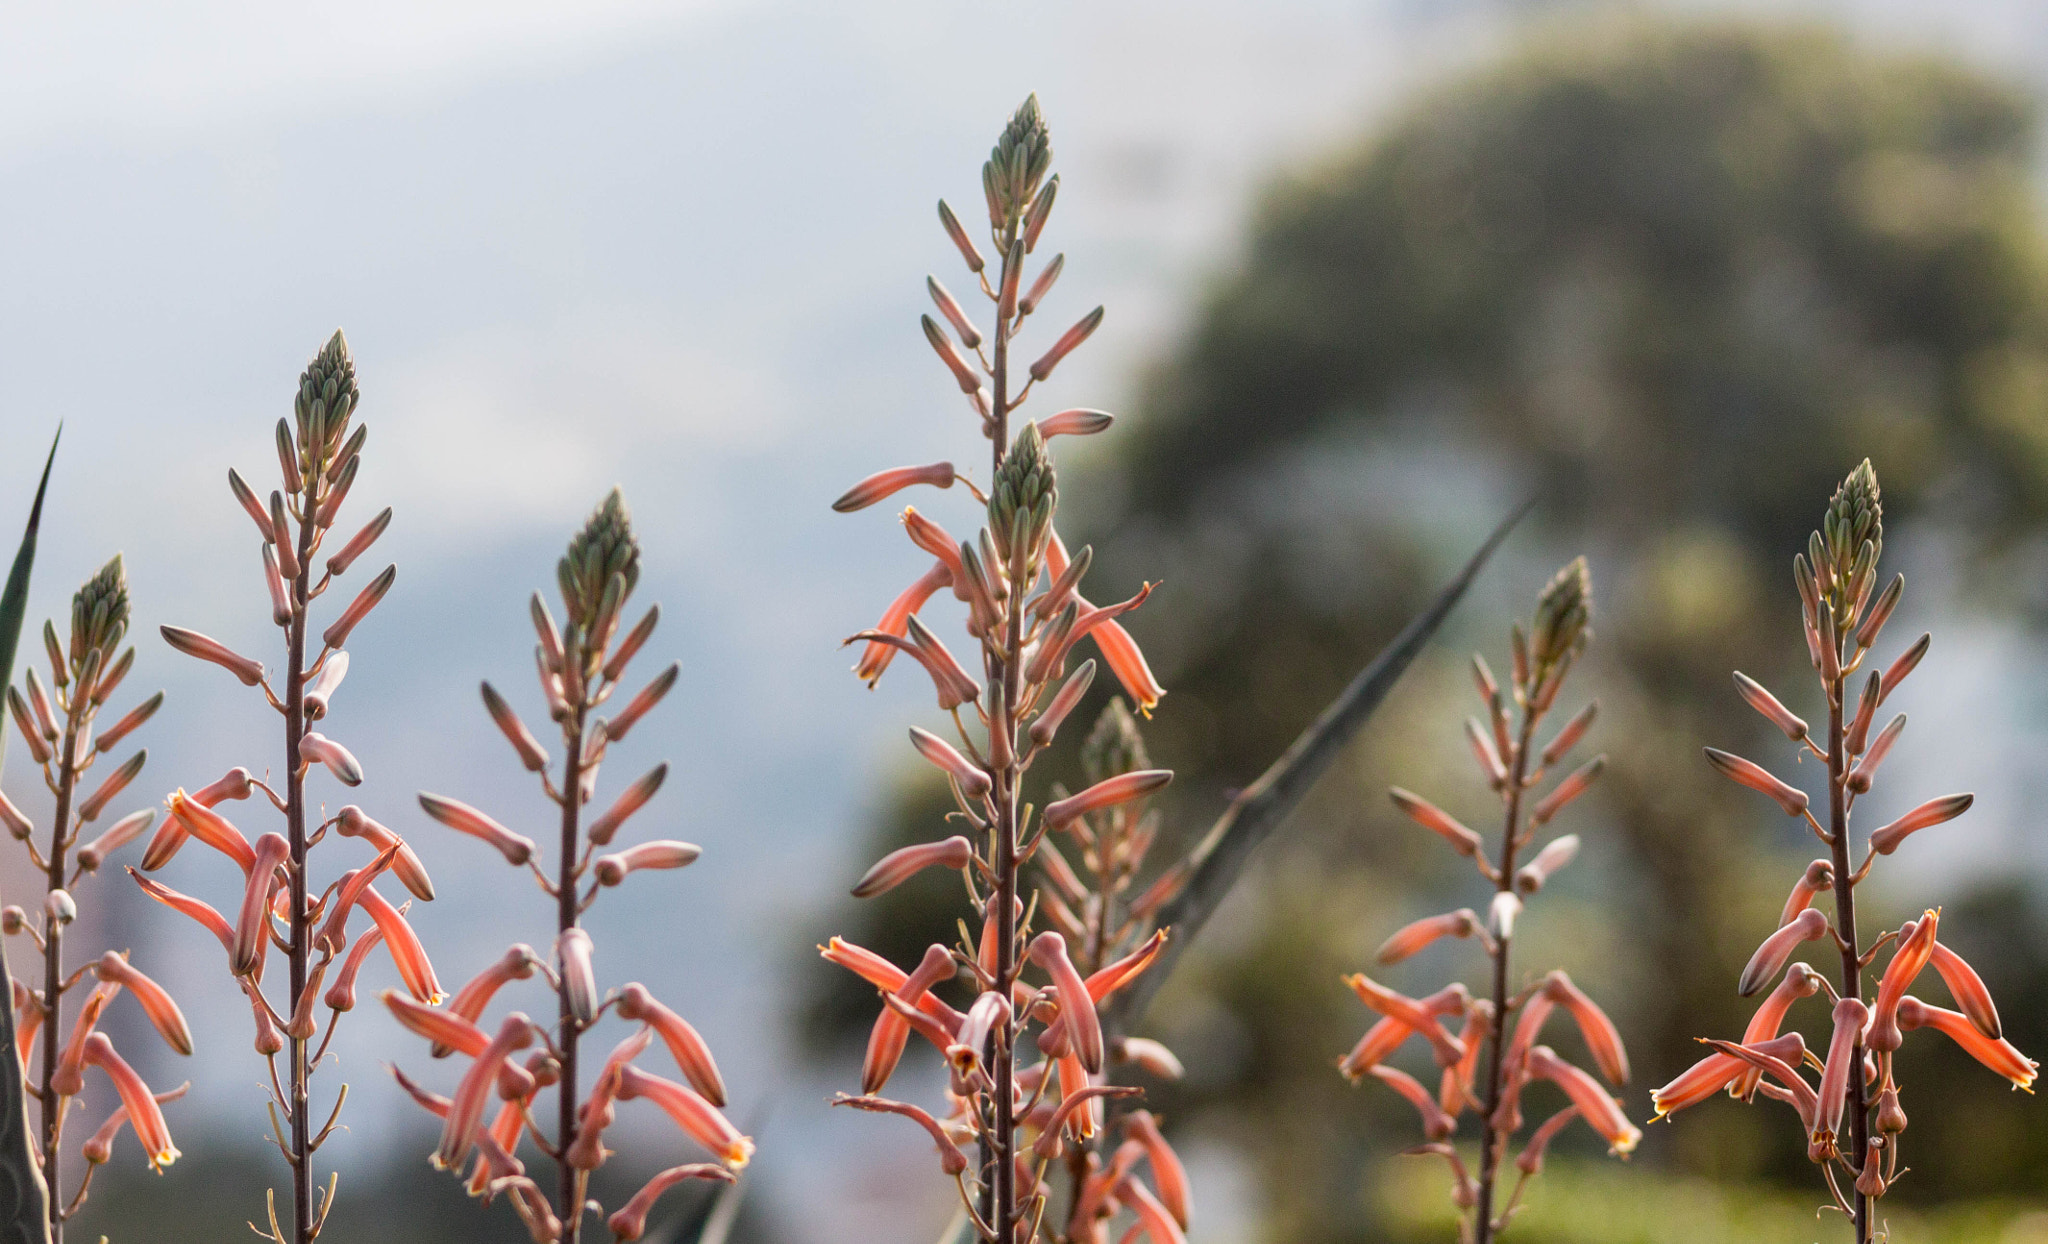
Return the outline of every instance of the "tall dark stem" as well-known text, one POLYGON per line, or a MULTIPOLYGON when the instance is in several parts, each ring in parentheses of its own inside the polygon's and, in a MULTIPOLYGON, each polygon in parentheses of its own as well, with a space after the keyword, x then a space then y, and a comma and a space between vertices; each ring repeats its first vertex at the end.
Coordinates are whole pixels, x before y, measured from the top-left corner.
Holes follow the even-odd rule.
MULTIPOLYGON (((303 768, 300 746, 306 732, 305 694, 306 674, 305 636, 311 593, 311 560, 316 531, 317 489, 324 465, 315 454, 312 469, 306 473, 296 546, 298 571, 291 584, 292 617, 290 622, 285 707, 286 812, 290 858, 290 988, 288 1016, 301 1014, 300 1001, 307 984, 310 937, 307 866, 308 858, 303 768)), ((309 1109, 311 1069, 306 1038, 289 1036, 289 1112, 293 1197, 294 1244, 309 1244, 314 1239, 312 1149, 309 1109)))
MULTIPOLYGON (((53 1083, 62 1035, 59 1022, 64 985, 62 954, 63 924, 45 906, 45 981, 43 995, 45 1012, 42 1068, 41 1103, 44 1178, 48 1188, 48 1220, 52 1244, 63 1244, 64 1222, 60 1189, 60 1166, 63 1102, 53 1083)), ((69 823, 78 775, 74 754, 85 695, 76 695, 67 716, 59 756, 57 796, 48 858, 47 892, 66 888, 65 867, 69 823)))
MULTIPOLYGON (((560 1074, 558 1097, 557 1159, 559 1170, 559 1211, 563 1224, 562 1244, 579 1244, 582 1215, 581 1173, 566 1160, 576 1136, 578 1099, 577 1055, 580 1026, 571 1005, 566 973, 560 973, 558 989, 560 1074)), ((564 730, 566 754, 562 792, 561 850, 558 880, 558 909, 557 970, 561 970, 560 949, 563 935, 578 923, 577 867, 580 844, 580 808, 582 801, 585 698, 580 691, 564 730)), ((564 662, 581 661, 580 644, 565 645, 564 662)))
MULTIPOLYGON (((1021 764, 1016 758, 1014 712, 1020 689, 1024 584, 1013 584, 1007 620, 996 656, 1001 689, 999 702, 993 706, 989 729, 1004 731, 1010 745, 1002 750, 1012 758, 994 776, 996 846, 995 931, 997 942, 995 985, 1007 998, 1016 975, 1017 825, 1018 792, 1021 764)), ((1012 1051, 1013 1031, 1023 1022, 1020 1015, 1008 1026, 998 1026, 991 1128, 994 1146, 984 1145, 983 1168, 992 1177, 993 1195, 989 1218, 996 1244, 1011 1244, 1015 1214, 1014 1112, 1012 1051)), ((999 302, 992 348, 991 385, 992 482, 1001 468, 1008 445, 1008 340, 1013 326, 999 302)), ((1003 235, 1003 260, 1000 289, 1006 289, 1011 278, 1009 258, 1016 229, 1013 222, 1003 235)))
MULTIPOLYGON (((1489 1049, 1483 1137, 1475 1215, 1475 1244, 1488 1244, 1494 1237, 1493 1206, 1497 1169, 1506 1149, 1507 1134, 1495 1124, 1504 1089, 1504 1043, 1507 1030, 1511 936, 1504 928, 1496 932, 1492 990, 1493 1015, 1486 1034, 1489 1049)), ((1520 737, 1509 766, 1502 844, 1498 864, 1497 893, 1510 893, 1513 889, 1521 802, 1526 783, 1528 756, 1540 711, 1525 707, 1520 737)))
MULTIPOLYGON (((1829 714, 1828 759, 1828 789, 1837 932, 1842 941, 1841 998, 1861 1000, 1861 952, 1855 920, 1854 887, 1847 832, 1849 808, 1846 781, 1848 771, 1843 720, 1843 698, 1846 679, 1839 676, 1827 687, 1829 714)), ((1863 1076, 1856 1071, 1863 1066, 1864 1049, 1860 1038, 1854 1047, 1848 1084, 1846 1109, 1851 1125, 1852 1161, 1860 1166, 1867 1152, 1868 1122, 1863 1076)), ((1866 1244, 1871 1239, 1869 1198, 1859 1190, 1853 1192, 1855 1238, 1858 1244, 1866 1244)))

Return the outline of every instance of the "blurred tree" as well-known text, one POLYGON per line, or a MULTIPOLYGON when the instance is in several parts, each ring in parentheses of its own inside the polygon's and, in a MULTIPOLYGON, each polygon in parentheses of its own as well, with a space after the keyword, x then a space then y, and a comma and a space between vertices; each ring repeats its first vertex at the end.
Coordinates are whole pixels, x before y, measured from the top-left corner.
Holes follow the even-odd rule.
MULTIPOLYGON (((1936 522, 1977 551, 1984 597, 2024 606, 2048 502, 2048 279, 2031 171, 2034 113, 2021 93, 1943 60, 1874 55, 1820 29, 1632 23, 1561 26, 1506 62, 1427 94, 1360 146, 1277 187, 1257 217, 1241 261, 1208 295, 1181 347, 1151 375, 1121 470, 1124 508, 1096 518, 1099 576, 1119 588, 1119 566, 1166 567, 1166 585, 1132 626, 1173 689, 1148 732, 1156 756, 1181 774, 1167 808, 1183 834, 1198 834, 1228 788, 1253 778, 1412 611, 1444 567, 1529 486, 1543 490, 1544 547, 1504 573, 1519 601, 1566 552, 1591 552, 1603 607, 1595 668, 1611 765, 1586 861, 1559 881, 1575 902, 1524 934, 1572 941, 1587 984, 1617 1006, 1639 1068, 1629 1105, 1695 1058, 1692 1036, 1740 1029, 1732 980, 1783 898, 1755 878, 1757 851, 1806 851, 1795 832, 1706 770, 1699 745, 1742 746, 1770 730, 1732 694, 1731 668, 1783 686, 1803 655, 1788 567, 1841 475, 1865 454, 1876 460, 1895 530, 1936 522)), ((1314 1242, 1381 1238, 1362 1166, 1392 1142, 1371 1118, 1386 1103, 1346 1092, 1330 1065, 1364 1025, 1334 979, 1405 918, 1469 900, 1383 799, 1390 779, 1475 813, 1488 806, 1457 737, 1465 678, 1446 656, 1383 712, 1348 773, 1335 774, 1153 1015, 1191 1069, 1169 1106, 1246 1152, 1262 1178, 1267 1238, 1314 1242)), ((1646 1141, 1645 1158, 1729 1178, 1804 1163, 1748 1112, 1711 1107, 1646 1141)), ((2041 1152, 2048 1120, 1989 1100, 1974 1115, 2041 1152)), ((1984 1166, 1971 1191, 2020 1190, 2020 1174, 1984 1166)), ((883 837, 932 836, 892 817, 883 837)), ((1899 1196, 1943 1192, 1933 1178, 1899 1196)))

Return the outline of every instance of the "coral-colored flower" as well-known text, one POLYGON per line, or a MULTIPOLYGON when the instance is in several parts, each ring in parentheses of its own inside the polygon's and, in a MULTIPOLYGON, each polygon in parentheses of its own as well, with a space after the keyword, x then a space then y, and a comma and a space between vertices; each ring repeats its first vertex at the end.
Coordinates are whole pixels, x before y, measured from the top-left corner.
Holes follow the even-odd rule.
MULTIPOLYGON (((218 813, 189 796, 181 789, 171 795, 168 802, 170 814, 188 834, 233 859, 247 877, 255 865, 255 852, 242 833, 218 813)), ((144 859, 145 868, 151 861, 144 859)))
POLYGON ((1800 944, 1818 939, 1826 933, 1829 926, 1825 915, 1816 909, 1808 907, 1762 942, 1746 966, 1738 981, 1738 994, 1744 997, 1753 995, 1776 978, 1800 944))
POLYGON ((1056 932, 1046 931, 1033 938, 1029 948, 1030 958, 1052 977, 1066 1030, 1083 1065, 1092 1074, 1100 1072, 1104 1064, 1105 1048, 1100 1021, 1086 983, 1069 958, 1064 938, 1056 932))
POLYGON ((1434 1048, 1439 1066, 1449 1066, 1459 1061, 1464 1052, 1463 1047, 1446 1033, 1436 1017, 1421 1003, 1382 986, 1361 974, 1354 974, 1344 978, 1344 982, 1370 1007, 1382 1015, 1399 1022, 1412 1031, 1420 1033, 1434 1048))
POLYGON ((260 662, 244 657, 205 635, 180 627, 162 626, 161 632, 166 641, 174 648, 183 653, 221 666, 233 674, 246 686, 254 686, 263 680, 264 668, 260 662))
POLYGON ((1136 1230, 1140 1231, 1154 1244, 1186 1244, 1185 1237, 1176 1218, 1146 1186, 1133 1177, 1127 1176, 1116 1186, 1116 1194, 1128 1204, 1138 1218, 1136 1230))
POLYGON ((439 985, 423 945, 402 914, 388 903, 371 885, 363 888, 360 904, 382 931, 386 945, 403 982, 415 998, 430 1005, 439 1003, 445 996, 439 985))
POLYGON ((1767 795, 1780 805, 1789 815, 1797 816, 1805 811, 1809 802, 1805 793, 1782 781, 1755 763, 1714 748, 1705 748, 1708 761, 1722 774, 1737 782, 1767 795))
POLYGON ((130 868, 129 872, 146 894, 167 906, 193 919, 214 934, 228 952, 232 955, 234 946, 234 930, 216 909, 203 901, 180 893, 142 876, 136 869, 130 868))
POLYGON ((1381 965, 1390 965, 1404 960, 1442 937, 1470 938, 1479 928, 1478 916, 1471 909, 1465 908, 1452 912, 1423 918, 1400 928, 1384 942, 1374 956, 1381 965))
POLYGON ((1959 1008, 1986 1038, 1994 1041, 2002 1038, 2002 1028, 1995 1004, 1985 984, 1969 964, 1947 947, 1936 941, 1930 961, 1947 985, 1959 1008))
POLYGON ((1817 894, 1831 889, 1833 882, 1832 862, 1824 859, 1816 859, 1810 863, 1789 895, 1780 919, 1780 927, 1788 924, 1809 907, 1817 894))
POLYGON ((325 1005, 338 1012, 352 1011, 355 1002, 356 984, 362 968, 375 948, 383 943, 383 931, 374 925, 357 938, 344 961, 342 968, 328 989, 324 999, 325 1005))
POLYGON ((1972 806, 1975 795, 1964 793, 1928 800, 1870 835, 1870 848, 1879 855, 1890 855, 1910 835, 1920 830, 1944 823, 1960 816, 1972 806))
MULTIPOLYGON (((905 635, 908 619, 924 606, 931 596, 953 582, 953 574, 946 561, 941 559, 891 603, 873 629, 880 633, 900 637, 905 635)), ((871 686, 877 682, 893 658, 896 649, 889 644, 871 641, 864 650, 861 659, 854 668, 856 675, 871 686)))
POLYGON ((1609 1017, 1561 971, 1553 971, 1546 980, 1545 992, 1570 1013, 1596 1063, 1611 1084, 1619 1086, 1627 1082, 1629 1075, 1628 1059, 1618 1030, 1609 1017))
POLYGON ((563 994, 571 1015, 581 1024, 586 1025, 594 1021, 598 1005, 598 992, 592 960, 593 944, 589 934, 579 926, 562 930, 556 941, 555 951, 563 994))
POLYGON ((687 1180, 698 1179, 731 1182, 736 1177, 722 1165, 709 1163, 693 1163, 669 1168, 656 1174, 619 1209, 607 1219, 607 1226, 616 1240, 628 1242, 639 1240, 645 1232, 646 1219, 658 1198, 670 1188, 687 1180))
POLYGON ((1399 787, 1392 787, 1389 791, 1391 799, 1400 810, 1425 828, 1439 835, 1460 855, 1469 858, 1476 857, 1483 844, 1480 836, 1428 801, 1399 787))
POLYGON ((421 806, 428 815, 445 826, 483 841, 498 850, 515 866, 524 865, 534 857, 536 849, 533 841, 506 828, 479 810, 459 801, 421 791, 418 797, 421 806))
POLYGON ((593 862, 593 875, 600 885, 616 886, 635 871, 674 869, 686 866, 701 856, 701 849, 695 845, 673 840, 655 840, 635 845, 622 852, 600 856, 593 862))
POLYGON ((939 737, 918 727, 910 727, 910 739, 919 753, 936 766, 946 771, 969 799, 980 799, 989 792, 992 785, 988 774, 939 737))
POLYGON ((620 990, 616 1007, 621 1017, 645 1023, 663 1041, 691 1086, 715 1106, 723 1107, 726 1103, 725 1086, 708 1046, 694 1028, 678 1014, 658 1001, 639 983, 630 983, 620 990))
POLYGON ((389 867, 411 893, 424 902, 435 899, 435 888, 423 864, 412 848, 394 832, 366 815, 355 805, 346 805, 335 815, 335 831, 346 837, 360 837, 381 854, 397 848, 389 867))
POLYGON ((230 968, 235 976, 246 976, 257 969, 271 930, 269 922, 272 894, 279 881, 276 870, 290 860, 290 845, 281 835, 267 833, 259 837, 253 852, 253 863, 248 876, 230 951, 230 968))
POLYGON ((104 953, 95 966, 95 975, 110 986, 127 988, 143 1008, 152 1025, 169 1045, 181 1054, 190 1055, 193 1050, 192 1036, 188 1025, 176 1003, 162 986, 130 964, 122 954, 110 950, 104 953))
MULTIPOLYGON (((520 943, 508 948, 497 960, 462 986, 449 1003, 447 1012, 474 1024, 480 1021, 484 1010, 495 995, 504 985, 512 981, 530 979, 541 961, 532 947, 520 943)), ((454 1047, 438 1042, 432 1052, 434 1057, 444 1057, 454 1047)))
POLYGON ((957 1176, 966 1170, 968 1162, 966 1156, 938 1121, 925 1110, 910 1104, 869 1096, 854 1097, 841 1094, 832 1104, 848 1106, 864 1111, 897 1114, 915 1121, 930 1134, 938 1148, 944 1173, 950 1176, 957 1176))
POLYGON ((623 791, 611 807, 590 823, 585 835, 592 844, 601 846, 609 844, 625 821, 651 801, 664 782, 669 766, 663 762, 638 778, 623 791))
POLYGON ((1922 918, 1901 928, 1893 955, 1880 981, 1868 1043, 1871 1049, 1883 1053, 1895 1052, 1903 1042, 1896 1011, 1899 1004, 1932 957, 1938 931, 1938 911, 1930 909, 1923 912, 1922 918))
POLYGON ((1171 782, 1173 775, 1170 770, 1154 769, 1128 772, 1105 779, 1072 796, 1047 804, 1042 817, 1049 828, 1058 829, 1070 824, 1083 815, 1134 801, 1155 792, 1171 782))
POLYGON ((950 488, 955 479, 955 470, 951 462, 939 462, 926 465, 892 468, 873 474, 862 480, 832 503, 832 510, 843 513, 854 512, 874 504, 910 486, 927 485, 942 489, 950 488))
POLYGON ((2040 1064, 2023 1055, 2007 1041, 1988 1038, 1979 1031, 1966 1015, 1928 1004, 1910 996, 1901 1000, 1897 1011, 1900 1026, 1908 1031, 1928 1026, 1942 1032, 1980 1063, 2012 1082, 2015 1087, 2031 1092, 2040 1064))
POLYGON ((963 869, 974 859, 973 844, 966 837, 954 836, 944 840, 905 847, 890 853, 868 870, 852 889, 853 898, 868 898, 887 892, 927 867, 939 867, 952 871, 963 869))
POLYGON ((1626 1117, 1618 1103, 1589 1074, 1559 1058, 1547 1046, 1537 1046, 1530 1050, 1527 1064, 1530 1075, 1552 1080, 1564 1091, 1586 1120, 1610 1144, 1610 1153, 1622 1156, 1629 1154, 1640 1141, 1641 1133, 1626 1117))
POLYGON ((181 1155, 173 1142, 158 1102, 137 1072, 119 1056, 109 1038, 100 1033, 93 1033, 85 1044, 82 1060, 106 1073, 131 1121, 151 1167, 158 1170, 173 1163, 181 1155))
POLYGON ((96 838, 79 849, 76 856, 79 867, 86 872, 95 872, 109 855, 149 830, 155 818, 155 809, 141 809, 122 818, 96 838))
POLYGON ((753 1142, 741 1133, 708 1101, 689 1087, 647 1073, 627 1064, 620 1068, 619 1100, 629 1101, 644 1097, 658 1106, 685 1132, 730 1168, 737 1169, 746 1166, 754 1150, 753 1142))
POLYGON ((1833 1011, 1833 1028, 1820 1085, 1817 1091, 1818 1105, 1811 1133, 1812 1143, 1816 1148, 1829 1152, 1835 1151, 1850 1076, 1859 1054, 1857 1047, 1870 1017, 1869 1007, 1855 998, 1842 998, 1836 1004, 1833 1011))
POLYGON ((436 1169, 458 1170, 472 1147, 490 1091, 510 1053, 531 1044, 534 1027, 523 1013, 514 1012, 504 1019, 496 1036, 479 1052, 451 1100, 440 1143, 431 1160, 436 1169))

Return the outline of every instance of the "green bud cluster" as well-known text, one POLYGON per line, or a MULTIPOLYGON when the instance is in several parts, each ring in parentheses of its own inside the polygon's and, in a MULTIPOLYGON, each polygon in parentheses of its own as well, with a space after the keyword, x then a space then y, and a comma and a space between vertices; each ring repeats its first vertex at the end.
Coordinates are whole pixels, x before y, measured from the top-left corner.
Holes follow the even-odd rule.
POLYGON ((983 169, 983 180, 992 226, 1000 232, 1020 218, 1031 201, 1050 166, 1052 155, 1048 132, 1035 92, 1020 106, 1001 135, 983 169))
POLYGON ((123 559, 118 553, 76 592, 72 604, 70 659, 76 669, 84 669, 98 653, 98 664, 104 664, 125 636, 130 618, 130 606, 123 559))
POLYGON ((321 470, 342 437, 360 398, 353 361, 343 332, 338 329, 302 373, 294 405, 302 472, 309 478, 321 470))
POLYGON ((1121 696, 1113 697, 1092 728, 1082 746, 1081 759, 1088 781, 1093 784, 1127 773, 1153 768, 1137 722, 1121 696))
POLYGON ((1539 597, 1533 627, 1530 653, 1533 666, 1538 675, 1568 657, 1576 656, 1590 638, 1592 603, 1589 566, 1581 555, 1559 571, 1546 586, 1539 597))
POLYGON ((585 635, 599 635, 607 624, 615 621, 619 610, 636 585, 639 572, 639 546, 631 528, 630 516, 619 488, 614 488, 593 512, 558 564, 558 580, 571 626, 581 628, 585 635))
POLYGON ((1045 442, 1035 422, 1027 422, 1005 455, 990 492, 987 525, 997 547, 1015 563, 1021 551, 1026 562, 1035 557, 1050 527, 1058 498, 1056 475, 1045 442))

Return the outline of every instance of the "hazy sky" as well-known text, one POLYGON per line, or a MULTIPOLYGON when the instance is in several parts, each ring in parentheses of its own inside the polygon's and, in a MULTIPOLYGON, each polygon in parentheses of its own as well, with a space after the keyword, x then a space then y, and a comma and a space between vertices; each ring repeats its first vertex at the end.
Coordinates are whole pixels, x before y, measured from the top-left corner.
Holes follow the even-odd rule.
MULTIPOLYGON (((1363 125, 1411 86, 1500 46, 1526 6, 1374 0, 663 4, 646 0, 288 5, 196 1, 174 6, 0 4, 0 529, 17 521, 50 429, 66 420, 31 615, 39 625, 109 553, 127 552, 142 646, 132 689, 168 688, 135 804, 275 755, 275 717, 222 672, 176 657, 152 637, 165 621, 198 628, 276 663, 252 532, 223 483, 230 464, 259 479, 275 470, 268 437, 306 360, 337 324, 354 344, 371 438, 351 506, 359 520, 390 503, 399 516, 376 554, 401 566, 396 592, 360 630, 330 728, 369 769, 355 801, 415 838, 445 897, 415 915, 447 982, 463 980, 508 940, 546 941, 542 896, 483 852, 423 823, 412 792, 439 789, 531 827, 540 802, 476 703, 476 681, 489 676, 537 721, 524 597, 549 581, 563 541, 608 486, 622 483, 644 536, 642 599, 665 606, 644 674, 681 659, 679 690, 610 760, 611 789, 664 757, 677 771, 636 832, 697 840, 708 854, 685 874, 633 883, 593 920, 605 976, 643 979, 705 1028, 744 1112, 774 1098, 778 1136, 760 1162, 771 1202, 850 1201, 845 1231, 891 1211, 845 1194, 863 1168, 828 1164, 820 1085, 786 1078, 777 976, 815 930, 805 909, 859 873, 849 845, 922 702, 908 684, 863 691, 838 650, 921 566, 887 511, 835 517, 826 502, 870 468, 981 452, 975 430, 916 332, 925 272, 959 275, 932 211, 941 193, 972 211, 987 145, 1028 89, 1042 94, 1064 183, 1049 242, 1070 256, 1043 332, 1106 301, 1107 325, 1044 393, 1045 404, 1114 405, 1232 253, 1237 225, 1268 178, 1363 125)), ((157 922, 137 959, 187 999, 204 1050, 182 1118, 206 1115, 252 1130, 261 1110, 243 1005, 228 991, 210 938, 192 925, 157 922)), ((2045 24, 2018 0, 1929 8, 1896 2, 1821 6, 1890 41, 1936 38, 2028 74, 2048 63, 2045 24)), ((349 1079, 381 1090, 378 1056, 415 1047, 365 1008, 338 1043, 349 1079)), ((215 861, 179 859, 169 881, 224 902, 229 879, 215 861)), ((118 898, 124 943, 142 926, 127 880, 103 877, 80 896, 87 907, 118 898)), ((350 1102, 360 1138, 397 1105, 380 1090, 350 1102)), ((918 1156, 908 1131, 866 1162, 918 1156)), ((6 770, 11 793, 31 783, 18 746, 6 770)), ((358 862, 347 845, 321 851, 335 871, 358 862)))

